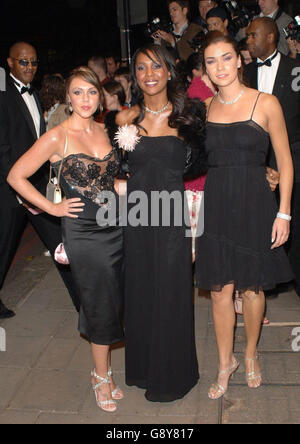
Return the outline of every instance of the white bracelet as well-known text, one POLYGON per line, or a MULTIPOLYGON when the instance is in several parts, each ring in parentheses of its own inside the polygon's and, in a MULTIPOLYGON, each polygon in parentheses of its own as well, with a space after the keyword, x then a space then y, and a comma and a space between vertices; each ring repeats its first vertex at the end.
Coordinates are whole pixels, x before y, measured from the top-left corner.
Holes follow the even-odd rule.
POLYGON ((292 217, 286 214, 279 212, 278 212, 276 216, 278 218, 285 219, 283 220, 291 221, 292 217))

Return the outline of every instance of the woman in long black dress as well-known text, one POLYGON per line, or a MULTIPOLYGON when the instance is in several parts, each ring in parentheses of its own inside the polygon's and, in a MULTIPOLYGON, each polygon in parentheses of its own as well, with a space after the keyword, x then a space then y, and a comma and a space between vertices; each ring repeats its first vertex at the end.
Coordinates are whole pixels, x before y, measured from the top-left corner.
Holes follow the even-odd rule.
POLYGON ((233 343, 235 316, 232 296, 234 288, 243 294, 243 304, 247 343, 245 353, 246 378, 249 388, 258 388, 261 384, 262 378, 257 355, 257 347, 265 305, 264 290, 274 288, 277 283, 290 281, 293 277, 283 246, 289 234, 291 196, 293 180, 293 168, 288 139, 284 118, 280 105, 275 97, 248 88, 243 84, 241 76, 241 58, 233 41, 216 31, 208 38, 204 48, 204 55, 206 70, 212 82, 218 86, 220 92, 208 102, 206 147, 208 155, 209 170, 205 190, 205 223, 204 234, 197 240, 196 271, 197 287, 211 290, 214 322, 219 352, 219 371, 216 383, 211 388, 208 396, 212 399, 219 399, 226 392, 230 375, 237 369, 238 363, 233 354, 233 343), (270 137, 275 152, 280 176, 280 206, 279 213, 275 198, 266 179, 266 158, 269 148, 270 137))
POLYGON ((155 45, 150 45, 136 52, 133 60, 132 69, 138 105, 129 110, 121 112, 117 117, 117 124, 121 126, 134 124, 139 131, 139 140, 128 154, 128 163, 130 176, 128 182, 128 201, 133 192, 140 192, 147 197, 146 210, 140 217, 141 224, 136 226, 130 217, 134 204, 129 205, 129 220, 124 232, 125 276, 125 330, 126 352, 126 384, 146 389, 146 398, 151 401, 166 402, 181 398, 197 383, 199 377, 195 345, 192 293, 192 263, 191 238, 185 234, 189 227, 184 224, 183 215, 174 224, 174 212, 183 210, 185 200, 183 176, 188 164, 192 164, 196 174, 202 174, 205 167, 204 160, 203 133, 205 118, 205 106, 199 101, 188 101, 176 78, 174 60, 166 50, 155 45), (151 223, 151 215, 155 217, 155 205, 151 203, 151 195, 162 192, 168 196, 172 193, 176 193, 175 203, 171 202, 169 215, 168 204, 163 203, 156 224, 151 223), (164 224, 163 217, 170 215, 170 223, 164 224))
POLYGON ((117 200, 117 195, 114 189, 115 179, 119 169, 118 153, 113 149, 103 127, 94 121, 93 116, 100 103, 101 91, 97 76, 89 68, 81 67, 72 73, 67 83, 67 92, 73 112, 69 119, 43 136, 13 167, 8 178, 10 185, 28 201, 49 214, 62 218, 63 241, 80 297, 79 331, 90 340, 96 369, 92 373, 92 382, 98 406, 106 412, 114 412, 116 408, 116 400, 123 398, 123 393, 113 382, 110 366, 110 345, 123 339, 122 314, 123 235, 122 227, 98 225, 96 217, 101 204, 101 191, 110 192, 117 200), (57 172, 62 165, 61 183, 67 199, 58 205, 49 201, 32 186, 28 179, 48 160, 52 163, 57 172))

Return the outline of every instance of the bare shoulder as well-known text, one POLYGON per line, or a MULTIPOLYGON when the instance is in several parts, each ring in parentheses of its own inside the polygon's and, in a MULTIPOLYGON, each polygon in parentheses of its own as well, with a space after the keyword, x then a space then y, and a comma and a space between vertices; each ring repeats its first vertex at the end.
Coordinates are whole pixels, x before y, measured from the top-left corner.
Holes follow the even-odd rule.
POLYGON ((271 94, 265 93, 261 93, 260 98, 261 103, 266 106, 271 106, 273 105, 278 106, 280 103, 276 96, 275 96, 271 94))
POLYGON ((49 142, 51 141, 55 142, 59 142, 66 139, 66 130, 61 123, 60 125, 59 125, 55 126, 54 128, 46 132, 43 136, 43 137, 47 138, 49 142))
POLYGON ((38 141, 39 147, 42 143, 42 145, 49 153, 55 153, 55 152, 59 153, 63 150, 66 139, 66 132, 62 125, 59 125, 43 134, 38 141))
POLYGON ((273 95, 265 93, 261 93, 259 99, 261 108, 263 109, 266 114, 270 116, 282 111, 282 109, 279 100, 273 95))
POLYGON ((136 117, 139 115, 140 111, 140 107, 137 105, 136 105, 132 107, 132 108, 124 110, 118 113, 116 117, 116 122, 118 126, 122 126, 128 124, 132 124, 136 117))

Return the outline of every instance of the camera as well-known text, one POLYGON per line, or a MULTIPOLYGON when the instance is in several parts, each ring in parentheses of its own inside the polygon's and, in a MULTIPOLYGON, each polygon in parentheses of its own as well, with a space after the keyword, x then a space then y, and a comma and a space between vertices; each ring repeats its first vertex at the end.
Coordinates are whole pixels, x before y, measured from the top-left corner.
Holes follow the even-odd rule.
POLYGON ((208 32, 208 31, 209 30, 205 29, 201 31, 193 38, 193 40, 192 41, 188 41, 188 43, 193 50, 194 52, 198 52, 200 50, 203 43, 205 39, 208 32))
POLYGON ((224 8, 228 12, 230 16, 228 30, 234 35, 236 35, 240 29, 247 27, 253 19, 254 17, 258 16, 260 12, 260 8, 258 4, 257 0, 251 0, 246 3, 248 4, 242 4, 241 1, 221 0, 220 6, 224 8))
POLYGON ((283 30, 287 40, 287 38, 291 38, 291 40, 296 40, 299 44, 300 42, 300 16, 296 16, 292 22, 285 28, 283 30))
POLYGON ((146 35, 149 36, 155 35, 160 30, 164 31, 168 33, 173 33, 173 26, 172 22, 171 22, 166 19, 161 19, 158 17, 156 17, 148 23, 147 22, 146 29, 146 35))

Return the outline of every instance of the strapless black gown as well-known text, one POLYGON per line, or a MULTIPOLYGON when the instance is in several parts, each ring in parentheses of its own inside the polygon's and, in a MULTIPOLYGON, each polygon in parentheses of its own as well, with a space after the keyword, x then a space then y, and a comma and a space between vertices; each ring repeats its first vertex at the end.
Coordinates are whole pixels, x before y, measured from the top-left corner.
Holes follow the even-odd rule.
POLYGON ((204 234, 196 240, 196 281, 199 288, 217 291, 221 290, 224 285, 234 283, 236 290, 241 291, 249 289, 255 291, 273 289, 279 282, 287 282, 293 279, 293 275, 283 247, 271 250, 271 239, 272 229, 278 208, 275 195, 271 190, 266 178, 266 158, 269 148, 269 134, 251 119, 247 121, 229 124, 207 123, 207 136, 206 147, 208 155, 209 167, 205 188, 204 218, 205 222, 204 234))
MULTIPOLYGON (((192 265, 191 238, 186 237, 186 228, 182 220, 180 226, 162 226, 161 218, 157 226, 126 226, 124 232, 125 240, 125 321, 126 359, 126 383, 131 386, 137 386, 146 390, 146 398, 151 401, 166 402, 181 398, 196 384, 199 378, 195 344, 194 325, 194 314, 192 298, 192 265)), ((178 192, 183 202, 185 198, 183 176, 186 160, 186 146, 182 140, 176 137, 166 136, 164 137, 142 137, 134 151, 129 153, 128 162, 131 176, 128 181, 128 195, 135 191, 143 191, 150 201, 152 191, 178 192)), ((151 211, 151 204, 149 203, 148 223, 150 223, 151 211)), ((174 215, 174 209, 171 204, 171 222, 174 215)))
MULTIPOLYGON (((118 203, 118 197, 114 190, 114 179, 119 170, 119 162, 114 148, 104 159, 94 158, 84 154, 69 155, 64 159, 61 177, 61 184, 67 199, 80 197, 85 206, 83 213, 78 213, 79 219, 74 219, 65 217, 62 221, 63 242, 69 259, 72 272, 80 297, 79 331, 89 339, 92 343, 100 345, 109 345, 120 341, 124 338, 122 325, 123 317, 123 231, 121 226, 98 226, 96 218, 99 207, 99 192, 104 191, 109 191, 113 193, 118 203)), ((60 161, 53 165, 57 172, 60 161)))

